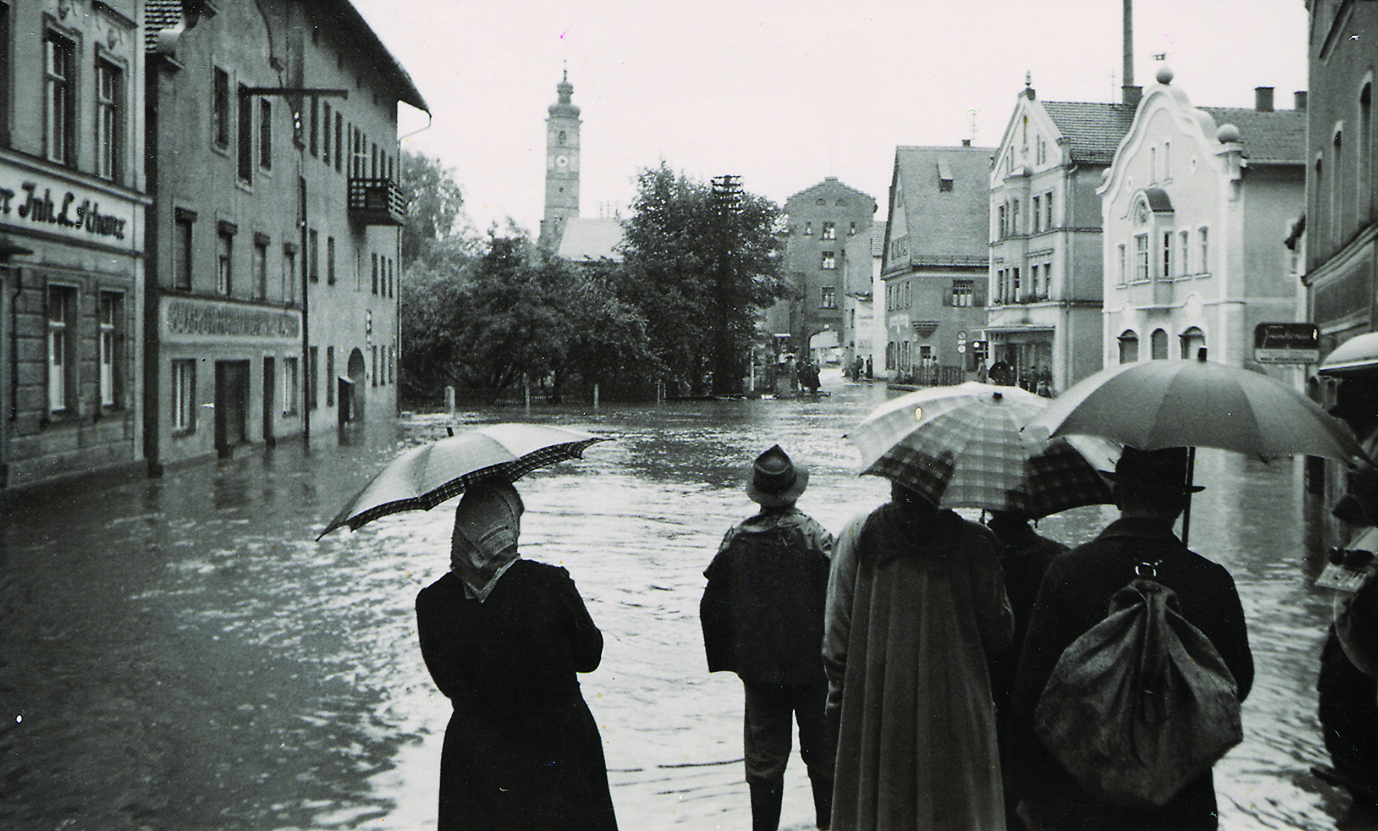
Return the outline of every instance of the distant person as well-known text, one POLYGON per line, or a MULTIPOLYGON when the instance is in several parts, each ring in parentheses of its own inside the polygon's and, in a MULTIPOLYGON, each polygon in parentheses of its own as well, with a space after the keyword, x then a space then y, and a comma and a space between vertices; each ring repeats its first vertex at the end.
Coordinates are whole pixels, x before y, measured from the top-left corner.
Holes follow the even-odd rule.
POLYGON ((836 831, 916 831, 922 829, 1001 831, 1005 828, 999 758, 986 655, 1008 647, 1014 624, 998 561, 1000 544, 989 530, 948 510, 942 510, 907 488, 894 483, 890 502, 850 522, 838 538, 829 585, 823 654, 829 677, 828 716, 839 733, 832 827, 836 831))
POLYGON ((1027 826, 1038 831, 1152 831, 1218 828, 1218 815, 1213 779, 1209 770, 1188 783, 1165 805, 1154 808, 1128 807, 1103 801, 1088 794, 1036 737, 1033 713, 1059 657, 1071 643, 1106 617, 1113 595, 1135 578, 1142 563, 1154 563, 1155 580, 1175 592, 1181 615, 1211 641, 1235 680, 1240 702, 1249 694, 1254 673, 1243 611, 1233 580, 1225 568, 1188 549, 1174 534, 1173 527, 1193 489, 1186 486, 1187 458, 1186 448, 1142 451, 1126 448, 1113 473, 1113 488, 1121 514, 1096 539, 1054 559, 1045 576, 1030 617, 1011 696, 1009 734, 1009 784, 1027 826))
POLYGON ((756 458, 749 472, 746 494, 761 506, 760 512, 730 529, 704 575, 709 579, 699 607, 709 671, 733 671, 742 679, 745 697, 744 729, 745 769, 752 809, 753 831, 776 831, 781 811, 785 770, 791 750, 794 721, 798 724, 801 754, 811 782, 818 828, 829 828, 833 782, 834 749, 825 719, 827 684, 821 657, 823 617, 833 539, 825 529, 794 506, 808 484, 808 468, 791 460, 778 444, 756 458))
MULTIPOLYGON (((1031 525, 1030 516, 1015 512, 992 512, 985 524, 995 535, 1001 546, 998 558, 1003 572, 1005 589, 1013 612, 1014 622, 1012 644, 1005 649, 988 655, 992 693, 997 715, 997 733, 1003 762, 1008 753, 1007 731, 1009 702, 1020 650, 1038 591, 1046 571, 1056 557, 1067 552, 1068 546, 1038 534, 1031 525)), ((1010 790, 1006 788, 1006 819, 1008 827, 1018 829, 1023 825, 1014 814, 1016 806, 1010 790)))
POLYGON ((811 360, 806 363, 805 385, 809 390, 811 394, 817 394, 820 387, 820 370, 817 362, 811 360))
POLYGON ((418 634, 423 658, 438 688, 451 700, 454 710, 445 733, 440 766, 439 831, 525 831, 529 829, 580 829, 613 831, 617 829, 600 733, 580 691, 576 673, 593 671, 600 663, 603 641, 566 569, 519 558, 517 546, 523 504, 511 484, 490 483, 466 490, 457 507, 452 542, 451 571, 420 592, 416 601, 418 634))

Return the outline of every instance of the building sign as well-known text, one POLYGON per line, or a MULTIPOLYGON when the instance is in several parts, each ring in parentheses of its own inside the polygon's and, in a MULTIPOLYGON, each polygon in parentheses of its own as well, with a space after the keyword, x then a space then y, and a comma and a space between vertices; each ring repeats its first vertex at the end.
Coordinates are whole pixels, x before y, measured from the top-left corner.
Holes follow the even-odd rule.
POLYGON ((1269 364, 1304 364, 1319 362, 1319 328, 1313 323, 1260 323, 1255 328, 1254 337, 1255 343, 1254 356, 1256 362, 1269 364))
POLYGON ((22 230, 44 230, 71 237, 129 247, 137 237, 135 203, 111 194, 54 179, 21 173, 13 180, 4 175, 18 171, 0 171, 0 221, 22 230))
POLYGON ((222 342, 240 340, 271 341, 292 340, 300 337, 300 316, 299 312, 210 301, 174 298, 164 300, 161 307, 162 329, 165 338, 171 341, 191 341, 222 342))

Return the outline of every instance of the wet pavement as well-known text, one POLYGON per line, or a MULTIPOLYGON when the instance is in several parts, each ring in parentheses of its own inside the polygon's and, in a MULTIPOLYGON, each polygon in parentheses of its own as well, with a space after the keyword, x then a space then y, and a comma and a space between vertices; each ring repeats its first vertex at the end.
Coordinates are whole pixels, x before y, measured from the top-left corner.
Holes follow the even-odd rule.
MULTIPOLYGON (((433 827, 439 751, 449 705, 433 689, 416 646, 412 606, 416 592, 447 570, 452 503, 313 540, 340 505, 401 447, 443 435, 448 416, 417 416, 374 428, 347 446, 305 450, 295 443, 169 472, 164 478, 12 502, 0 508, 0 829, 420 829, 433 827)), ((741 489, 743 464, 776 440, 810 466, 813 478, 799 505, 832 530, 886 498, 886 482, 856 475, 856 455, 842 434, 889 394, 883 388, 831 382, 829 398, 792 401, 695 402, 593 410, 503 409, 458 414, 460 424, 525 419, 567 424, 616 437, 589 449, 584 459, 533 473, 517 485, 524 495, 523 555, 568 567, 606 639, 603 665, 581 681, 602 732, 622 828, 749 828, 741 763, 741 690, 734 675, 706 673, 697 614, 704 569, 726 529, 753 509, 741 489)), ((1258 677, 1244 708, 1245 741, 1216 766, 1223 829, 1359 829, 1378 824, 1308 770, 1327 761, 1316 724, 1315 675, 1331 598, 1309 584, 1320 564, 1306 555, 1298 476, 1289 460, 1270 464, 1207 450, 1200 457, 1190 543, 1234 573, 1247 612, 1258 677)), ((1072 544, 1091 538, 1113 515, 1109 509, 1086 508, 1043 521, 1039 532, 1072 544)), ((809 827, 812 812, 807 780, 796 754, 787 772, 784 826, 809 827)))

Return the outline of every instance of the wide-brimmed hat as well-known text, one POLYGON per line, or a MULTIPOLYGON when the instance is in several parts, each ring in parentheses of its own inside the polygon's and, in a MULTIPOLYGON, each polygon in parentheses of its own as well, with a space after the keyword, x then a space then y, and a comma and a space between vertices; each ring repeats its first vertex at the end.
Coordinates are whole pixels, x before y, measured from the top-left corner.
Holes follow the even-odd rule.
POLYGON ((805 465, 794 463, 779 445, 775 445, 756 458, 750 468, 746 492, 751 499, 765 507, 782 507, 794 503, 807 487, 809 473, 805 465))
POLYGON ((1114 472, 1100 471, 1104 475, 1122 487, 1167 494, 1185 494, 1203 491, 1205 487, 1186 484, 1190 464, 1187 447, 1176 447, 1145 451, 1126 446, 1115 466, 1114 472))
POLYGON ((1356 421, 1371 421, 1378 417, 1378 380, 1371 378, 1348 378, 1341 381, 1336 390, 1336 404, 1328 410, 1329 414, 1338 418, 1356 421))

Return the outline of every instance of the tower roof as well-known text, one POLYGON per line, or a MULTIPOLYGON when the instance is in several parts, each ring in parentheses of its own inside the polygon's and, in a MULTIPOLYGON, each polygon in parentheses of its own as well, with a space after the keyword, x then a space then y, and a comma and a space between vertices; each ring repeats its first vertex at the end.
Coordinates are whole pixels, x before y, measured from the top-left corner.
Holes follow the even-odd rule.
POLYGON ((557 86, 558 101, 548 107, 548 112, 551 117, 565 117, 578 118, 581 109, 572 103, 573 86, 568 82, 567 68, 563 74, 562 80, 557 86))

